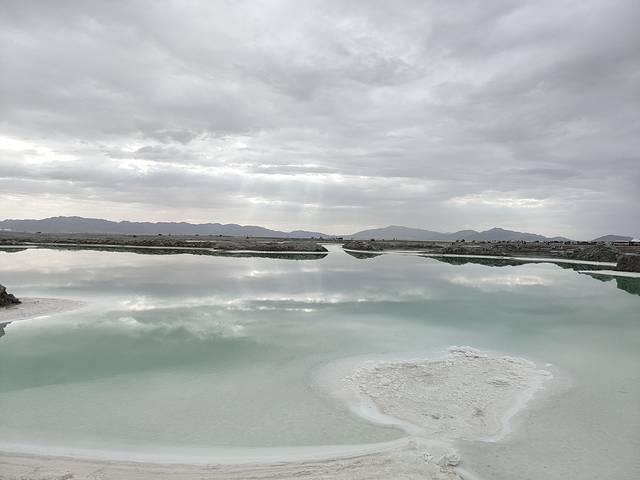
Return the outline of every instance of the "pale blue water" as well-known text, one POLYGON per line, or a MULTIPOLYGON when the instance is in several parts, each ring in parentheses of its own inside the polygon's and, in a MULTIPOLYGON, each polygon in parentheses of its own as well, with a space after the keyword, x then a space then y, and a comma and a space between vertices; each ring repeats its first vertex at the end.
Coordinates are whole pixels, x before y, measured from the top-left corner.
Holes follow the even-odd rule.
POLYGON ((0 342, 0 444, 143 452, 228 448, 308 446, 365 443, 399 438, 403 432, 370 424, 353 416, 312 383, 313 372, 324 363, 347 356, 398 353, 438 355, 451 345, 466 345, 524 356, 542 364, 549 363, 572 385, 519 418, 521 425, 509 443, 468 447, 468 451, 490 478, 499 478, 516 461, 524 478, 554 478, 538 467, 524 465, 533 457, 544 458, 558 471, 575 472, 576 464, 587 465, 580 478, 603 478, 607 458, 615 459, 618 478, 640 478, 640 300, 638 280, 628 279, 619 289, 615 280, 607 282, 550 264, 494 267, 474 264, 452 265, 428 258, 392 255, 359 260, 332 246, 330 255, 321 260, 298 260, 46 250, 30 250, 14 253, 0 252, 0 281, 20 296, 60 297, 87 301, 88 307, 49 318, 10 323, 0 342))

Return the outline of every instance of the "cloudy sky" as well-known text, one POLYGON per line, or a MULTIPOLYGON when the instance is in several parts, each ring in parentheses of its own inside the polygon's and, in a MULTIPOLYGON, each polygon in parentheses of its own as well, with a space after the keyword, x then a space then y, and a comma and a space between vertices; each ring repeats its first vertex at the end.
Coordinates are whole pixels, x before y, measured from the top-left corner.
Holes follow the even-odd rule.
POLYGON ((584 239, 607 233, 640 235, 640 7, 638 0, 280 1, 166 1, 97 2, 83 1, 5 1, 0 4, 0 218, 40 218, 57 215, 79 215, 112 219, 240 223, 283 229, 303 228, 346 234, 367 227, 397 224, 444 231, 495 226, 584 239))

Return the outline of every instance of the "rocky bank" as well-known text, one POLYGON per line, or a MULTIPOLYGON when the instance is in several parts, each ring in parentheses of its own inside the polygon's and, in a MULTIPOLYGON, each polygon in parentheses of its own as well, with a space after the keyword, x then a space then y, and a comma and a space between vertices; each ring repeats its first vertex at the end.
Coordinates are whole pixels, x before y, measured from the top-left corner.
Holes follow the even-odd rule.
POLYGON ((616 270, 622 271, 633 272, 640 272, 640 255, 636 254, 622 254, 617 259, 617 265, 616 270))
POLYGON ((600 244, 577 248, 568 258, 572 259, 589 261, 610 262, 616 262, 621 252, 615 246, 600 244))
POLYGON ((0 306, 5 306, 17 304, 21 303, 19 299, 14 296, 14 295, 7 292, 5 287, 2 285, 0 285, 0 306))

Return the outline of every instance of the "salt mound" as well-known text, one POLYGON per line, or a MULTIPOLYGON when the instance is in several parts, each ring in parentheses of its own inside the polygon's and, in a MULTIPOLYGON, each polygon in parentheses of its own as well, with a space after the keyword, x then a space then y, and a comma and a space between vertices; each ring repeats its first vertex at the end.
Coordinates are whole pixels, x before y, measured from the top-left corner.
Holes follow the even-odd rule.
POLYGON ((383 362, 363 366, 347 379, 360 394, 366 397, 385 415, 400 420, 399 425, 406 423, 417 426, 425 437, 452 440, 463 439, 467 440, 498 439, 508 433, 508 422, 541 385, 548 372, 537 369, 533 363, 523 359, 506 356, 490 356, 469 347, 451 347, 447 356, 439 360, 429 361, 383 362))

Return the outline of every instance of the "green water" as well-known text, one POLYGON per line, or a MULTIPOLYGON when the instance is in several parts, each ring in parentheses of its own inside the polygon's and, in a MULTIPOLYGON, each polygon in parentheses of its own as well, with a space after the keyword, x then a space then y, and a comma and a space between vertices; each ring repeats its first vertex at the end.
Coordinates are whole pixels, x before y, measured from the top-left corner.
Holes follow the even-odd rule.
POLYGON ((170 255, 147 255, 119 252, 36 250, 0 254, 0 281, 20 296, 58 297, 86 301, 87 307, 51 317, 8 324, 0 343, 0 446, 151 452, 355 444, 391 440, 403 436, 399 430, 372 425, 355 417, 313 383, 313 372, 331 360, 357 355, 398 354, 440 355, 449 345, 466 345, 527 357, 541 364, 552 363, 563 388, 519 418, 520 427, 507 443, 467 446, 468 453, 491 479, 517 464, 534 478, 552 478, 537 466, 525 465, 534 456, 542 457, 558 471, 574 472, 576 463, 586 467, 579 478, 603 478, 607 457, 616 462, 619 478, 640 478, 640 329, 640 280, 605 281, 550 264, 499 266, 472 264, 454 265, 423 257, 391 255, 359 260, 332 246, 330 254, 321 259, 298 260, 170 255))

